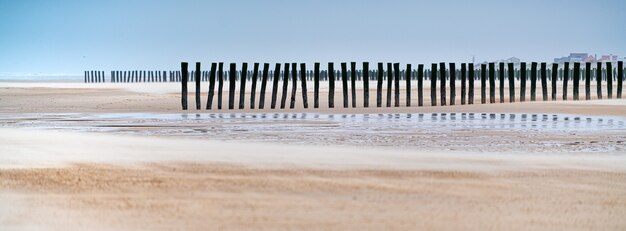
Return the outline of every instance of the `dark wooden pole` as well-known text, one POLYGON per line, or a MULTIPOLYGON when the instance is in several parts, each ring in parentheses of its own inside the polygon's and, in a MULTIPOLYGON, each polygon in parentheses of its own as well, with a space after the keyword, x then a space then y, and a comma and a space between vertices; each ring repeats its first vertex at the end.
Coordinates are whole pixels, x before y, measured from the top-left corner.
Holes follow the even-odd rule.
POLYGON ((392 94, 393 74, 393 68, 392 63, 387 63, 387 90, 386 107, 391 107, 392 98, 392 94))
POLYGON ((465 105, 466 103, 466 99, 467 91, 466 82, 467 76, 466 78, 467 70, 466 72, 467 66, 467 64, 465 63, 461 63, 461 68, 460 72, 461 78, 461 105, 465 105))
POLYGON ((468 68, 468 79, 469 83, 468 86, 468 104, 473 104, 474 100, 474 83, 475 77, 474 75, 475 71, 474 67, 474 63, 469 63, 468 68))
POLYGON ((364 95, 364 99, 363 104, 365 108, 369 107, 369 62, 363 62, 363 80, 364 95))
POLYGON ((268 63, 264 63, 263 71, 262 76, 261 86, 259 98, 259 109, 264 109, 265 95, 268 77, 269 70, 270 64, 268 63))
POLYGON ((557 97, 557 90, 558 72, 558 63, 553 63, 552 68, 552 72, 551 89, 552 87, 551 97, 552 101, 556 101, 557 97))
POLYGON ((623 77, 624 79, 623 72, 623 61, 618 61, 617 66, 617 79, 618 83, 617 84, 617 98, 620 99, 622 98, 622 93, 623 77))
POLYGON ((273 84, 271 100, 271 109, 275 109, 276 105, 276 100, 278 88, 278 83, 280 76, 281 63, 276 63, 274 73, 273 79, 273 84))
POLYGON ((283 78, 283 82, 281 96, 281 100, 280 109, 284 109, 286 105, 287 93, 288 89, 288 85, 290 74, 290 63, 285 63, 284 66, 283 78))
POLYGON ((356 106, 356 83, 357 73, 356 66, 356 62, 351 62, 351 74, 350 78, 351 84, 351 97, 352 107, 355 108, 356 106))
POLYGON ((525 62, 521 62, 520 65, 520 84, 519 101, 522 102, 526 101, 526 78, 527 80, 526 73, 526 64, 525 62))
POLYGON ((542 99, 543 101, 547 101, 548 100, 547 81, 547 72, 546 67, 547 69, 547 65, 545 62, 541 62, 540 67, 541 82, 542 92, 542 99))
POLYGON ((209 75, 209 89, 206 107, 207 110, 211 110, 212 108, 212 103, 214 95, 215 82, 216 66, 217 65, 216 63, 212 63, 209 75))
POLYGON ((508 63, 508 73, 509 91, 509 102, 513 103, 514 101, 515 103, 515 75, 514 64, 512 63, 508 63))
POLYGON ((494 102, 495 104, 495 93, 496 89, 495 84, 495 63, 490 63, 488 64, 489 68, 488 72, 489 76, 489 103, 493 104, 494 102))
POLYGON ((436 84, 437 78, 437 63, 433 63, 431 64, 430 77, 430 83, 431 81, 430 88, 431 102, 431 106, 437 106, 436 84))
POLYGON ((319 89, 320 71, 320 63, 316 62, 315 64, 314 62, 314 108, 319 108, 319 89))
POLYGON ((562 89, 563 93, 563 99, 564 101, 567 100, 568 96, 568 90, 569 72, 569 62, 565 62, 563 68, 563 85, 562 89))
POLYGON ((239 109, 244 109, 245 105, 245 91, 246 87, 245 87, 247 80, 247 72, 248 74, 247 68, 247 64, 245 61, 242 65, 241 75, 240 82, 239 101, 239 109))
POLYGON ((196 106, 196 110, 201 110, 201 100, 200 96, 201 92, 201 88, 200 83, 201 83, 200 79, 201 71, 201 64, 200 62, 196 62, 195 81, 195 96, 196 106))
POLYGON ((328 102, 329 108, 334 108, 334 100, 335 80, 335 75, 334 66, 333 62, 329 62, 328 65, 329 89, 329 93, 328 102))
POLYGON ((450 81, 449 79, 450 85, 450 106, 455 105, 456 95, 456 70, 455 63, 449 63, 449 69, 450 81))
POLYGON ((608 99, 612 99, 613 88, 613 76, 612 61, 611 63, 610 61, 606 63, 606 71, 607 89, 607 97, 608 99))
POLYGON ((504 103, 505 97, 504 98, 505 74, 505 64, 501 62, 499 64, 499 86, 499 101, 500 103, 504 103))
POLYGON ((592 71, 591 64, 590 62, 586 62, 585 65, 585 98, 586 100, 590 100, 591 98, 590 87, 591 75, 592 71))
POLYGON ((181 82, 182 93, 181 98, 182 110, 187 110, 187 105, 188 107, 187 100, 187 88, 188 68, 188 63, 186 62, 181 62, 182 81, 181 82))
POLYGON ((300 76, 302 91, 303 106, 305 109, 308 108, 308 104, 307 85, 307 80, 306 73, 307 75, 306 64, 304 63, 300 63, 300 76))
POLYGON ((423 106, 423 72, 424 74, 423 66, 425 65, 421 64, 418 64, 417 72, 417 76, 418 86, 417 85, 418 93, 418 105, 419 107, 423 106))
POLYGON ((440 75, 439 73, 440 85, 440 90, 441 102, 441 106, 445 106, 447 104, 446 99, 446 71, 445 62, 441 62, 439 67, 440 75))
POLYGON ((222 100, 223 84, 224 78, 223 73, 224 75, 223 66, 223 62, 219 62, 218 65, 218 105, 218 110, 221 110, 222 108, 222 100))
POLYGON ((487 70, 487 64, 483 64, 485 63, 481 64, 481 104, 485 104, 486 102, 486 82, 487 76, 486 78, 487 70))
POLYGON ((251 93, 250 98, 250 109, 254 109, 255 107, 255 100, 256 88, 258 77, 258 71, 259 63, 254 63, 252 77, 251 93))
POLYGON ((597 97, 598 99, 602 99, 602 62, 597 62, 596 73, 597 92, 597 97))
POLYGON ((406 100, 405 98, 406 103, 406 107, 410 107, 411 105, 411 72, 412 74, 411 64, 407 64, 405 71, 406 73, 405 72, 406 96, 406 100))
POLYGON ((383 63, 381 62, 378 63, 377 78, 377 107, 381 107, 382 105, 382 96, 383 78, 383 63))
POLYGON ((297 63, 293 63, 291 64, 292 68, 292 89, 290 101, 290 109, 293 109, 295 106, 296 99, 297 85, 297 80, 298 76, 297 69, 297 63))
POLYGON ((399 87, 400 71, 401 73, 399 63, 395 63, 393 64, 394 68, 394 107, 399 107, 400 105, 400 91, 399 87))
POLYGON ((579 100, 579 89, 580 71, 580 64, 579 62, 575 62, 574 65, 574 78, 573 85, 574 83, 573 90, 574 100, 579 100))
POLYGON ((235 95, 236 83, 236 78, 237 72, 236 67, 236 63, 230 63, 230 69, 228 79, 229 77, 229 100, 228 109, 230 110, 234 109, 234 105, 235 99, 234 100, 235 95))
POLYGON ((349 104, 348 93, 348 85, 347 80, 348 76, 347 69, 347 64, 344 62, 342 62, 341 65, 341 73, 342 83, 343 103, 343 107, 346 108, 347 108, 349 104))
POLYGON ((536 62, 532 62, 531 65, 531 90, 530 88, 531 96, 531 101, 536 101, 536 89, 537 71, 537 64, 536 62))

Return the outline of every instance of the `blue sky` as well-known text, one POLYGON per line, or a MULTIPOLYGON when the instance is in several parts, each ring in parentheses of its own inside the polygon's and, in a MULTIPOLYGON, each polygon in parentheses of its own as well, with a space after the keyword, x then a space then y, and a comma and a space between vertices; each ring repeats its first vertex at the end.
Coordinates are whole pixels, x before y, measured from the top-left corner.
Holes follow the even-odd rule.
POLYGON ((0 0, 0 73, 41 73, 45 74, 68 73, 80 75, 83 70, 158 69, 177 69, 180 61, 223 62, 330 62, 355 61, 416 63, 447 62, 469 62, 474 55, 477 61, 489 61, 515 56, 524 60, 551 61, 554 57, 566 55, 571 52, 626 55, 626 0, 569 1, 562 0, 498 1, 483 0, 465 1, 405 1, 329 0, 307 1, 270 0, 264 1, 170 1, 146 0, 68 1, 0 0))

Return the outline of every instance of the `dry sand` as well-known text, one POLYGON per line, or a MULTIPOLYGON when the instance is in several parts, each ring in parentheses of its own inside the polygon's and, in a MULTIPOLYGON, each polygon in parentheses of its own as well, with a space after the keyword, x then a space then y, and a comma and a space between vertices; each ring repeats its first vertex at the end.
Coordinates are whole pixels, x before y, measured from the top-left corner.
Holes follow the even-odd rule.
MULTIPOLYGON (((626 155, 621 151, 548 155, 544 153, 502 153, 496 150, 484 150, 480 152, 408 149, 393 147, 328 146, 238 141, 223 141, 185 137, 128 135, 15 128, 0 128, 0 229, 101 230, 181 229, 190 230, 518 230, 626 230, 626 155)), ((158 84, 143 86, 102 88, 97 86, 76 84, 68 88, 10 83, 0 83, 0 113, 97 112, 152 112, 181 113, 176 85, 158 84)), ((625 116, 625 100, 606 101, 548 102, 441 107, 364 109, 319 109, 312 112, 331 113, 412 112, 444 111, 556 113, 625 116)), ((283 112, 303 111, 296 109, 283 112)))

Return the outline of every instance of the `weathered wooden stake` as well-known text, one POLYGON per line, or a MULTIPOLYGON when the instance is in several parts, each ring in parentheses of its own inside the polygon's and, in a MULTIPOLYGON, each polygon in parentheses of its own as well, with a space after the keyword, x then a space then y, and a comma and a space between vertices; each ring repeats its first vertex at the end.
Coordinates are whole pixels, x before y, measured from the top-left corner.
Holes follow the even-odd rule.
POLYGON ((461 63, 461 68, 460 72, 461 78, 461 105, 465 105, 466 103, 466 99, 467 91, 466 82, 467 76, 466 78, 467 70, 467 64, 465 63, 461 63))
POLYGON ((542 99, 543 101, 547 101, 548 100, 547 81, 547 73, 546 71, 547 65, 545 62, 541 62, 540 67, 540 72, 542 92, 542 99))
POLYGON ((418 87, 417 85, 418 93, 418 105, 419 107, 423 106, 423 72, 424 74, 423 67, 425 65, 421 64, 418 64, 417 75, 418 87))
POLYGON ((450 87, 450 106, 455 105, 456 95, 456 72, 455 63, 449 63, 450 87))
POLYGON ((623 61, 618 61, 617 66, 617 79, 618 83, 617 88, 617 98, 620 99, 622 98, 622 93, 623 77, 624 79, 623 72, 623 61))
POLYGON ((500 103, 504 103, 504 95, 505 71, 505 64, 501 62, 499 64, 499 70, 498 74, 499 78, 499 101, 500 103))
POLYGON ((515 76, 514 63, 508 63, 508 72, 509 90, 509 102, 513 103, 514 101, 515 103, 515 76))
POLYGON ((568 96, 568 90, 569 72, 569 62, 565 62, 564 64, 563 71, 563 85, 562 89, 563 93, 563 99, 564 101, 567 100, 568 96))
POLYGON ((273 84, 271 100, 271 109, 275 109, 276 105, 276 100, 278 88, 278 83, 280 76, 281 63, 276 63, 274 73, 273 79, 273 84))
POLYGON ((399 83, 400 75, 401 69, 400 71, 399 63, 395 63, 393 64, 394 68, 394 107, 399 107, 400 105, 400 94, 399 83))
POLYGON ((316 62, 315 64, 314 62, 314 108, 319 108, 319 90, 320 72, 320 63, 316 62))
POLYGON ((440 83, 440 90, 441 102, 441 106, 445 106, 447 104, 446 95, 446 71, 445 62, 441 62, 440 65, 439 69, 440 73, 439 75, 440 83))
POLYGON ((591 64, 590 62, 586 62, 585 65, 585 98, 586 100, 590 100, 591 98, 590 88, 591 76, 592 71, 591 64))
POLYGON ((181 72, 183 73, 182 82, 181 80, 182 93, 181 98, 182 110, 187 110, 187 88, 188 68, 188 63, 186 62, 181 62, 181 72))
POLYGON ((610 61, 606 63, 606 71, 607 89, 607 97, 608 99, 612 99, 613 85, 613 76, 612 61, 611 63, 610 61))
POLYGON ((432 63, 431 65, 430 76, 430 81, 431 83, 430 88, 431 102, 431 106, 436 106, 437 104, 436 88, 437 74, 437 65, 436 63, 432 63))
POLYGON ((495 103, 495 94, 496 90, 495 81, 495 63, 489 63, 489 72, 488 70, 489 78, 489 101, 491 104, 495 103))
POLYGON ((195 81, 195 96, 196 106, 196 110, 201 110, 201 100, 200 96, 201 92, 200 80, 201 68, 201 64, 200 62, 196 62, 195 81))
POLYGON ((295 106, 296 97, 297 85, 297 80, 298 76, 297 69, 297 63, 293 63, 291 64, 292 68, 292 89, 290 101, 290 109, 293 109, 295 106))
POLYGON ((307 79, 306 75, 307 73, 306 68, 306 64, 304 63, 300 63, 300 76, 302 91, 303 106, 305 109, 308 108, 308 104, 307 85, 307 79))
POLYGON ((536 62, 532 62, 531 65, 531 90, 530 88, 531 96, 531 101, 536 101, 536 89, 537 71, 537 64, 536 62))
POLYGON ((406 91, 406 100, 405 98, 406 103, 406 107, 410 107, 411 105, 411 72, 412 74, 411 64, 407 64, 406 69, 405 77, 406 91))
POLYGON ((355 108, 356 106, 356 83, 357 73, 356 66, 356 62, 351 62, 351 74, 350 78, 351 84, 351 97, 352 107, 355 108))
POLYGON ((365 108, 369 107, 369 62, 363 62, 363 77, 362 81, 363 81, 364 94, 364 98, 363 105, 365 108))
POLYGON ((214 95, 216 68, 216 63, 212 63, 209 75, 209 88, 207 102, 206 106, 206 110, 211 110, 212 108, 212 103, 214 95))
POLYGON ((468 104, 473 104, 474 100, 474 82, 475 78, 474 74, 475 72, 474 67, 474 63, 469 63, 468 66, 468 79, 469 83, 468 88, 468 104))
POLYGON ((597 90, 597 97, 598 99, 602 99, 602 62, 597 62, 596 74, 597 90))
POLYGON ((377 107, 381 107, 382 105, 382 96, 383 78, 383 63, 381 62, 378 63, 377 78, 377 107))
POLYGON ((481 64, 481 71, 480 75, 481 79, 481 104, 485 104, 486 102, 486 82, 487 76, 486 78, 487 70, 487 64, 481 64))
POLYGON ((341 65, 341 72, 342 84, 343 102, 343 107, 346 108, 347 108, 349 103, 348 94, 347 78, 348 78, 347 68, 347 64, 344 62, 342 62, 341 65))
POLYGON ((573 89, 574 100, 579 100, 579 90, 580 72, 580 64, 579 62, 575 62, 574 65, 574 71, 573 75, 574 79, 573 84, 574 84, 573 89))
POLYGON ((242 66, 240 82, 239 102, 239 109, 244 109, 245 105, 245 91, 246 87, 245 87, 247 80, 247 72, 248 74, 247 68, 247 64, 246 62, 242 63, 242 66))
POLYGON ((258 77, 258 71, 259 63, 254 63, 252 77, 251 93, 250 98, 250 109, 254 109, 255 107, 255 102, 256 88, 258 77))
POLYGON ((230 68, 228 76, 229 84, 229 94, 228 109, 230 110, 234 109, 234 105, 235 101, 234 96, 235 98, 236 80, 237 71, 236 67, 236 63, 230 63, 230 68))
POLYGON ((557 63, 553 63, 552 68, 552 77, 551 84, 552 92, 551 97, 552 101, 556 101, 557 97, 557 90, 558 72, 558 65, 557 63))
POLYGON ((387 90, 386 107, 391 107, 392 98, 392 94, 393 88, 392 90, 393 78, 393 68, 392 63, 387 63, 387 90))
POLYGON ((223 85, 224 79, 223 62, 219 62, 218 65, 218 103, 218 110, 221 110, 222 108, 222 101, 223 85))
POLYGON ((328 65, 328 71, 329 77, 328 75, 329 81, 329 93, 328 102, 329 108, 334 108, 334 101, 335 81, 335 75, 334 66, 333 62, 329 62, 328 65))

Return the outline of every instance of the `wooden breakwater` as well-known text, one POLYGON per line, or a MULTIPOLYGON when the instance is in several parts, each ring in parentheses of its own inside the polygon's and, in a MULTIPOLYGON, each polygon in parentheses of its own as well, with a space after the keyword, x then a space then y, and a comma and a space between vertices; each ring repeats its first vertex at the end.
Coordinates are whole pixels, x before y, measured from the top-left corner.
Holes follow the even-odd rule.
POLYGON ((267 85, 271 85, 271 109, 275 109, 280 101, 280 109, 286 108, 287 96, 290 95, 289 108, 294 109, 296 100, 302 100, 305 109, 309 107, 307 87, 307 82, 313 82, 313 108, 320 108, 320 82, 328 82, 328 108, 335 108, 335 84, 341 84, 340 90, 343 108, 357 107, 358 91, 364 91, 361 100, 363 107, 370 107, 370 82, 376 86, 376 107, 382 107, 384 99, 385 107, 401 107, 401 91, 404 91, 404 102, 406 107, 411 107, 412 90, 417 94, 417 106, 423 106, 424 92, 429 90, 431 106, 455 105, 460 96, 460 105, 474 104, 474 81, 480 81, 480 104, 527 101, 568 99, 568 89, 572 88, 573 100, 580 100, 580 84, 584 82, 586 101, 591 99, 591 83, 596 82, 596 99, 622 97, 624 63, 620 61, 615 64, 611 63, 587 63, 581 70, 581 63, 575 62, 572 69, 569 63, 549 65, 543 62, 520 63, 517 67, 512 63, 485 63, 478 65, 471 63, 460 63, 460 70, 455 63, 433 63, 430 69, 425 70, 423 64, 418 64, 416 69, 412 69, 410 63, 403 69, 399 63, 377 63, 377 69, 370 69, 369 62, 363 62, 359 70, 355 62, 340 64, 340 68, 336 70, 333 62, 329 62, 326 70, 320 69, 320 63, 315 63, 313 70, 308 70, 305 63, 277 63, 272 71, 269 63, 265 63, 261 71, 257 62, 252 70, 248 70, 248 63, 241 63, 241 69, 237 69, 237 63, 231 63, 227 72, 223 71, 223 63, 212 63, 209 71, 202 71, 198 62, 195 70, 189 70, 185 62, 181 63, 181 71, 170 71, 170 78, 163 74, 161 81, 181 83, 183 110, 187 109, 187 81, 196 82, 196 110, 200 109, 201 81, 209 82, 208 98, 205 109, 212 110, 215 82, 219 82, 217 94, 218 111, 222 109, 222 95, 224 82, 228 82, 228 110, 235 109, 235 94, 239 87, 238 109, 244 109, 246 104, 253 110, 257 104, 259 109, 264 109, 267 85), (247 93, 245 85, 248 81, 252 82, 252 89, 247 93), (256 84, 262 85, 257 99, 256 84), (424 87, 423 81, 430 81, 430 88, 424 87), (297 97, 297 91, 301 91, 301 99, 297 97), (289 94, 289 81, 291 81, 291 93, 289 94), (400 81, 404 81, 404 87, 400 87, 400 81), (614 84, 617 88, 615 94, 613 90, 614 84), (461 88, 458 96, 457 86, 461 88), (278 100, 279 88, 281 94, 278 100))

